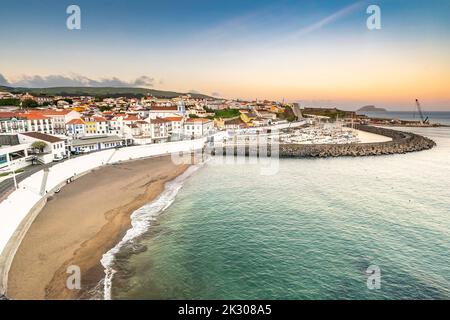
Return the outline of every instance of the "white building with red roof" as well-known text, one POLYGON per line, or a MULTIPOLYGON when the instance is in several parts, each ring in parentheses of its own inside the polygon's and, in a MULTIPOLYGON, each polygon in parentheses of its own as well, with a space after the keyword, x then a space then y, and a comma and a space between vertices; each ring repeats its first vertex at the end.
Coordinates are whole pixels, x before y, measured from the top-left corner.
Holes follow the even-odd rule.
POLYGON ((116 114, 109 122, 109 132, 112 134, 120 136, 123 136, 124 132, 124 125, 125 127, 124 119, 125 115, 123 114, 116 114))
POLYGON ((96 124, 96 133, 100 135, 101 134, 109 134, 109 125, 107 119, 103 117, 99 116, 92 116, 93 119, 96 124))
POLYGON ((0 134, 8 134, 15 133, 24 132, 28 131, 28 120, 24 117, 19 116, 17 113, 13 112, 0 112, 0 134))
POLYGON ((73 138, 75 138, 82 137, 86 135, 86 126, 85 121, 80 118, 76 118, 78 119, 73 119, 66 123, 66 128, 67 134, 73 138))
POLYGON ((77 111, 65 109, 64 110, 56 109, 47 109, 43 110, 32 110, 28 112, 38 114, 46 117, 52 119, 55 134, 66 134, 66 128, 65 124, 73 119, 80 118, 81 115, 77 111))
POLYGON ((181 113, 178 106, 161 107, 163 106, 152 106, 150 109, 149 114, 149 118, 152 119, 160 118, 173 117, 182 116, 182 111, 181 113))
POLYGON ((166 118, 158 118, 154 119, 150 119, 150 127, 152 139, 152 141, 156 143, 163 142, 167 141, 170 135, 171 129, 171 124, 172 122, 166 118))
POLYGON ((171 129, 170 133, 181 134, 183 133, 183 128, 184 118, 180 116, 175 116, 177 117, 167 117, 163 119, 167 120, 171 122, 171 129))
POLYGON ((84 122, 86 126, 86 135, 106 135, 110 133, 109 128, 108 120, 104 117, 102 116, 95 115, 93 116, 85 117, 82 119, 84 122))
POLYGON ((214 123, 212 120, 205 118, 191 118, 187 120, 186 121, 184 125, 184 135, 190 137, 195 137, 195 138, 204 136, 208 134, 209 133, 211 133, 214 127, 214 123))
POLYGON ((54 126, 52 118, 46 116, 41 113, 31 112, 25 112, 23 113, 19 113, 18 116, 27 119, 27 131, 34 132, 38 132, 46 134, 53 134, 55 133, 54 126))

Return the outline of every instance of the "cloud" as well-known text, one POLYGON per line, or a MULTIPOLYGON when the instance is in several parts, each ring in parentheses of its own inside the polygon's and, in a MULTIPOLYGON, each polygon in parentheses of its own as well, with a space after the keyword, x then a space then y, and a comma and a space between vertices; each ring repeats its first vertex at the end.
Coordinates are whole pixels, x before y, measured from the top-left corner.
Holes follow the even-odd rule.
POLYGON ((0 84, 16 87, 44 88, 47 87, 74 87, 78 86, 99 87, 142 87, 146 88, 153 87, 155 79, 148 76, 141 76, 133 80, 129 81, 122 80, 117 77, 107 78, 102 78, 97 80, 76 74, 68 75, 55 75, 41 76, 37 75, 29 76, 22 76, 14 81, 9 81, 0 73, 0 84))
POLYGON ((5 77, 1 74, 0 75, 0 85, 8 86, 9 84, 9 83, 5 77))
POLYGON ((306 26, 297 30, 290 35, 289 38, 294 38, 311 33, 337 21, 361 8, 368 0, 362 0, 354 3, 335 12, 308 26, 306 26))

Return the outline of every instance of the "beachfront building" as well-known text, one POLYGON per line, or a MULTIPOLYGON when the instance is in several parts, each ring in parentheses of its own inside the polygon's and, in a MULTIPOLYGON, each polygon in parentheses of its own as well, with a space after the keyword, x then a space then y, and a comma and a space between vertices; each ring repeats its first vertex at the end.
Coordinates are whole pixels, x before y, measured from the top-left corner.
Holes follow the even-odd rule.
POLYGON ((73 119, 80 118, 80 114, 73 110, 62 110, 48 109, 46 110, 34 110, 29 112, 40 114, 52 120, 55 134, 66 134, 66 128, 65 124, 73 119))
POLYGON ((186 120, 186 121, 184 125, 184 135, 188 137, 193 137, 195 138, 204 136, 212 132, 214 127, 214 124, 212 120, 204 118, 193 118, 186 120))
POLYGON ((109 126, 108 131, 109 129, 110 134, 114 135, 123 136, 124 134, 124 128, 125 124, 123 118, 124 120, 125 115, 115 115, 109 122, 109 126))
POLYGON ((78 139, 75 139, 69 142, 69 148, 70 152, 78 154, 79 153, 86 153, 108 149, 116 148, 128 145, 128 143, 125 138, 120 137, 115 135, 109 136, 104 135, 102 136, 88 136, 82 137, 78 139))
POLYGON ((82 119, 84 123, 85 135, 95 135, 96 133, 96 125, 95 121, 91 118, 87 118, 89 117, 82 119))
POLYGON ((0 130, 5 133, 26 132, 28 131, 33 132, 39 132, 47 134, 66 134, 66 123, 75 118, 79 118, 79 113, 72 110, 59 110, 47 109, 45 110, 32 110, 24 112, 0 112, 0 130))
POLYGON ((140 121, 136 121, 134 124, 135 127, 138 128, 138 135, 149 137, 151 136, 151 125, 149 122, 142 120, 138 120, 140 121))
POLYGON ((24 113, 19 113, 18 116, 27 119, 27 131, 33 132, 37 132, 45 134, 54 134, 54 126, 52 118, 50 118, 40 113, 32 112, 28 112, 24 113))
POLYGON ((28 152, 31 144, 20 144, 17 135, 0 135, 0 173, 4 173, 9 172, 20 169, 29 165, 32 157, 28 152))
POLYGON ((68 135, 74 138, 76 138, 81 137, 86 135, 86 127, 85 122, 81 119, 73 119, 66 123, 66 130, 68 135))
POLYGON ((105 134, 109 134, 109 125, 107 119, 103 117, 97 116, 92 117, 92 118, 96 125, 96 134, 100 135, 105 134))
POLYGON ((28 131, 28 122, 26 118, 18 116, 16 113, 12 112, 0 112, 0 134, 8 134, 15 133, 24 132, 28 131))
POLYGON ((49 163, 53 161, 63 159, 66 155, 66 144, 64 140, 55 136, 50 135, 38 132, 28 132, 24 133, 19 133, 18 136, 19 142, 22 144, 27 144, 31 145, 35 142, 39 141, 44 142, 46 146, 42 151, 35 154, 40 162, 45 163, 49 163))
POLYGON ((151 134, 151 124, 148 122, 143 120, 139 120, 134 123, 130 125, 126 125, 124 128, 125 134, 127 136, 131 136, 133 140, 133 143, 139 145, 149 144, 153 143, 152 137, 151 134))
POLYGON ((168 117, 164 118, 165 120, 170 121, 171 124, 170 129, 170 134, 182 134, 183 132, 183 123, 184 118, 180 116, 176 117, 168 117))
POLYGON ((172 121, 167 119, 168 118, 158 118, 150 120, 150 129, 152 140, 154 143, 158 143, 165 142, 167 141, 170 135, 171 129, 171 125, 172 121))

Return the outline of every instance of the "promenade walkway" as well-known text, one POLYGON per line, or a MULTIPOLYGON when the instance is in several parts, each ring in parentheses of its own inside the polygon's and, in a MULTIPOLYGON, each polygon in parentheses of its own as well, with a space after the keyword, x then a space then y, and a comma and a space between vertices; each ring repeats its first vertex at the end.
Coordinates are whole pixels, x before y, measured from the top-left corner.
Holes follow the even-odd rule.
MULTIPOLYGON (((174 154, 182 152, 192 152, 203 148, 207 138, 200 139, 138 146, 134 146, 118 149, 110 149, 74 158, 45 167, 45 174, 42 166, 37 172, 31 171, 18 179, 19 188, 8 195, 0 204, 0 295, 6 293, 8 272, 16 251, 25 234, 41 207, 45 205, 46 197, 58 188, 62 187, 69 178, 76 178, 90 171, 103 165, 150 157, 174 154)), ((10 184, 4 187, 7 191, 10 184)))

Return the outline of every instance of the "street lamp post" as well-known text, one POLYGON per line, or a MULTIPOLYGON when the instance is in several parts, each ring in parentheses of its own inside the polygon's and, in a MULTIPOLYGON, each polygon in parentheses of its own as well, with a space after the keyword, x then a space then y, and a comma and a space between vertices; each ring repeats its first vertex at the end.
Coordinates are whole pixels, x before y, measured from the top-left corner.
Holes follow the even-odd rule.
POLYGON ((11 167, 11 161, 10 154, 8 154, 8 165, 9 169, 13 174, 13 178, 14 184, 16 191, 18 188, 18 187, 17 183, 15 169, 14 171, 11 167))

